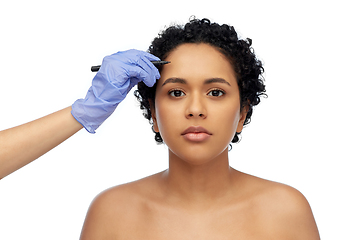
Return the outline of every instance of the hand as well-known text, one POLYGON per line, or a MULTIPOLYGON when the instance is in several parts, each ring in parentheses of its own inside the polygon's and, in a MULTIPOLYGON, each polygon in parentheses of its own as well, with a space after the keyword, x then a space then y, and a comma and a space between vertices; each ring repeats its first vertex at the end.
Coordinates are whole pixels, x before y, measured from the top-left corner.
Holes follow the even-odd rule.
POLYGON ((95 131, 114 111, 119 103, 125 98, 127 94, 138 82, 143 81, 147 86, 152 87, 160 76, 158 69, 150 62, 160 60, 160 59, 146 52, 135 50, 127 50, 129 51, 119 52, 104 58, 100 69, 95 76, 92 82, 92 85, 88 91, 85 99, 80 99, 74 102, 72 106, 72 114, 77 121, 81 123, 86 130, 91 133, 95 133, 95 131))

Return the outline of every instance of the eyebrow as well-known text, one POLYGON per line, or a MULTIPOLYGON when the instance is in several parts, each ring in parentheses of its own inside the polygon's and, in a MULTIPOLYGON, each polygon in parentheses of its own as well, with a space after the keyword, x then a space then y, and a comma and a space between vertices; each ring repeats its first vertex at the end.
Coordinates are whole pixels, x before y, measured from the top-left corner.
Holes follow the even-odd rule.
MULTIPOLYGON (((231 86, 229 82, 222 78, 209 78, 211 79, 206 79, 204 82, 204 84, 219 83, 224 83, 230 86, 231 86)), ((187 84, 187 82, 186 80, 181 78, 176 78, 176 77, 174 78, 170 78, 164 81, 165 82, 161 85, 163 86, 168 83, 174 83, 187 84)))

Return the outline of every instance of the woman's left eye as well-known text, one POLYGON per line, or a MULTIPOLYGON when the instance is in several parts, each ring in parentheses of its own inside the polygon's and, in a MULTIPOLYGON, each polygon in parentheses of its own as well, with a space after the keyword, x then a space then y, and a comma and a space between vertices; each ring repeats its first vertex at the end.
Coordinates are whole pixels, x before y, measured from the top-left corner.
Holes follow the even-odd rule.
POLYGON ((225 94, 224 91, 217 89, 213 89, 215 90, 212 90, 207 94, 211 96, 219 97, 225 94))

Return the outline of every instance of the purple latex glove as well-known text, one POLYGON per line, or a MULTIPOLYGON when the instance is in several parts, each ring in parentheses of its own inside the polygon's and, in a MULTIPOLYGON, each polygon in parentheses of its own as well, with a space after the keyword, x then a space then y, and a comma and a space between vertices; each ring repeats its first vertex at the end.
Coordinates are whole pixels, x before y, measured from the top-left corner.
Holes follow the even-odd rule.
POLYGON ((100 69, 95 76, 85 98, 75 101, 72 107, 72 114, 77 121, 82 124, 85 129, 91 133, 95 133, 95 131, 114 111, 119 103, 125 98, 127 94, 138 82, 143 81, 147 86, 152 87, 160 76, 158 69, 150 61, 158 61, 160 59, 149 53, 137 50, 127 50, 129 51, 119 52, 104 58, 100 69))

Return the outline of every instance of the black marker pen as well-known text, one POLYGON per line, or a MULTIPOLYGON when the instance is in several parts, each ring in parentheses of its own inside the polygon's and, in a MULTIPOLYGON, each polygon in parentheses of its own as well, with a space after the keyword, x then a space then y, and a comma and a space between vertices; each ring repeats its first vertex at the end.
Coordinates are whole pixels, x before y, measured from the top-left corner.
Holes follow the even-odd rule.
MULTIPOLYGON (((171 62, 167 61, 150 61, 156 66, 167 64, 171 62)), ((102 65, 98 65, 96 66, 92 66, 91 69, 92 72, 96 72, 99 71, 99 70, 101 66, 102 65)))

